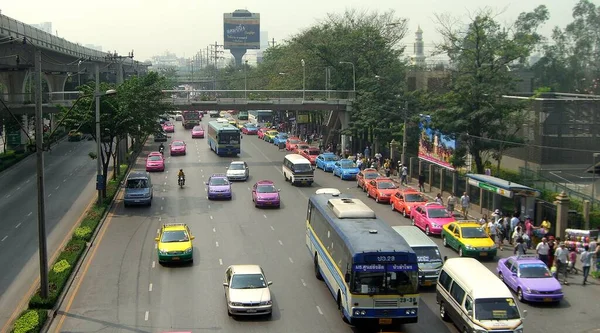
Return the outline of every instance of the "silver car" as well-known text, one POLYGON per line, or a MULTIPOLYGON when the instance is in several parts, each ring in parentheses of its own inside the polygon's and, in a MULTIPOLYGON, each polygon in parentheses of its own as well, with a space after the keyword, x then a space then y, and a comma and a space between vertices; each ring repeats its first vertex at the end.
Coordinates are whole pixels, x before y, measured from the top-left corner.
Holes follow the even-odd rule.
POLYGON ((237 180, 246 181, 249 177, 249 168, 246 162, 240 161, 234 161, 233 160, 227 169, 226 175, 228 179, 228 180, 232 181, 237 180))
POLYGON ((227 268, 225 275, 225 281, 223 284, 225 291, 228 315, 265 315, 270 316, 272 313, 272 301, 269 286, 273 283, 265 278, 264 272, 259 265, 232 265, 227 268))

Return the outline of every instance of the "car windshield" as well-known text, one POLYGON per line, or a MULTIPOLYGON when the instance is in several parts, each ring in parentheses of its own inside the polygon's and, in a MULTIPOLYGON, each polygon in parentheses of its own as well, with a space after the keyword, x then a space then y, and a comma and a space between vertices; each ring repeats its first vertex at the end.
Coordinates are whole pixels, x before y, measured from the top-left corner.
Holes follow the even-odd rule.
POLYGON ((475 308, 474 315, 477 320, 503 320, 520 319, 519 311, 515 303, 513 298, 491 298, 489 299, 479 299, 475 300, 475 308))
POLYGON ((375 172, 366 172, 368 173, 364 173, 364 178, 367 179, 375 179, 380 176, 379 175, 379 174, 375 172))
POLYGON ((350 161, 342 161, 344 162, 340 162, 341 167, 344 168, 354 168, 356 167, 355 163, 354 163, 350 161))
POLYGON ((189 241, 189 237, 188 237, 186 232, 182 230, 179 230, 175 231, 165 231, 162 236, 161 241, 162 243, 181 242, 185 242, 189 241))
POLYGON ((176 141, 171 144, 174 146, 184 146, 185 144, 183 142, 179 141, 176 141))
POLYGON ((462 233, 462 238, 487 238, 489 237, 482 227, 464 227, 462 229, 461 227, 462 233))
POLYGON ((148 160, 151 161, 160 161, 163 159, 159 156, 153 155, 155 156, 152 156, 148 157, 148 160))
POLYGON ((387 182, 387 181, 385 182, 378 182, 377 184, 377 188, 380 189, 394 189, 398 187, 392 182, 387 182))
POLYGON ((256 126, 252 125, 246 125, 245 127, 250 130, 256 130, 257 128, 256 126))
POLYGON ((186 120, 199 120, 200 118, 200 116, 198 112, 188 111, 183 113, 183 118, 186 120))
POLYGON ((173 126, 173 124, 168 122, 164 123, 165 126, 173 126))
POLYGON ((229 287, 232 289, 246 289, 265 288, 268 286, 264 278, 261 274, 235 274, 232 278, 229 287))
POLYGON ((336 161, 340 159, 336 156, 324 156, 324 160, 327 161, 336 161))
POLYGON ((148 181, 145 179, 131 179, 127 180, 127 188, 135 189, 136 188, 148 188, 148 181))
POLYGON ((311 146, 305 145, 298 145, 297 148, 301 150, 303 150, 308 148, 311 146))
POLYGON ((300 140, 292 139, 287 141, 291 144, 296 144, 300 142, 300 140))
POLYGON ((429 218, 451 218, 452 216, 446 209, 442 208, 437 208, 433 209, 429 209, 428 212, 429 218))
POLYGON ((405 197, 405 201, 408 202, 425 202, 427 201, 422 195, 418 194, 406 194, 405 197))
POLYGON ((352 293, 357 294, 379 295, 396 294, 402 295, 416 293, 418 282, 418 271, 398 271, 376 272, 368 272, 358 271, 354 273, 354 277, 352 281, 352 293))
POLYGON ((197 126, 193 128, 193 131, 201 131, 204 129, 202 127, 198 126, 197 126))
POLYGON ((227 179, 219 177, 220 178, 211 178, 209 184, 212 186, 222 186, 229 185, 229 183, 227 179))
POLYGON ((309 155, 313 156, 317 156, 321 153, 320 152, 319 150, 309 150, 308 153, 309 155))
POLYGON ((273 193, 277 192, 277 189, 272 185, 258 185, 256 191, 259 193, 273 193))
POLYGON ((219 143, 222 144, 239 144, 240 142, 240 134, 237 132, 225 133, 227 132, 223 132, 219 133, 219 143))
POLYGON ((232 170, 243 170, 245 169, 244 164, 238 163, 232 163, 231 165, 230 163, 229 169, 232 170))
POLYGON ((287 139, 288 138, 288 134, 279 134, 279 136, 278 134, 279 138, 283 139, 287 139))
POLYGON ((439 250, 437 247, 414 247, 413 250, 416 253, 418 262, 421 263, 426 263, 435 261, 437 262, 441 262, 442 260, 439 250))
POLYGON ((541 263, 530 263, 524 264, 519 265, 519 274, 520 278, 547 278, 552 277, 552 275, 545 264, 541 263))
POLYGON ((268 131, 267 134, 271 136, 275 136, 279 133, 276 131, 268 131))

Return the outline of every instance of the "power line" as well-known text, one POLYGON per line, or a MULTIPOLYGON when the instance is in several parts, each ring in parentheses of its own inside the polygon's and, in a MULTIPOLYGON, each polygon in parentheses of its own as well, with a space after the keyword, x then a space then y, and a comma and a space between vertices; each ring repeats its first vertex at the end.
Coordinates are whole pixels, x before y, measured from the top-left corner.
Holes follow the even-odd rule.
POLYGON ((537 145, 533 144, 521 143, 511 141, 495 139, 488 138, 467 134, 465 135, 468 137, 475 138, 481 140, 508 144, 517 146, 528 147, 538 148, 545 149, 551 149, 565 151, 578 152, 593 153, 597 153, 599 150, 592 150, 580 149, 560 147, 553 146, 537 145))

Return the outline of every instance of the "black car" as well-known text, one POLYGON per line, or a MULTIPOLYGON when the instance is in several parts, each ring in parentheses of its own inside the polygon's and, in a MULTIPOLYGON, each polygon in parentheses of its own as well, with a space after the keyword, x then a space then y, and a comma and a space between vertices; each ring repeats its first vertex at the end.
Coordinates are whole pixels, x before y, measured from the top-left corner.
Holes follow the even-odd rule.
POLYGON ((164 132, 156 132, 154 135, 154 142, 166 142, 168 137, 166 133, 164 132))

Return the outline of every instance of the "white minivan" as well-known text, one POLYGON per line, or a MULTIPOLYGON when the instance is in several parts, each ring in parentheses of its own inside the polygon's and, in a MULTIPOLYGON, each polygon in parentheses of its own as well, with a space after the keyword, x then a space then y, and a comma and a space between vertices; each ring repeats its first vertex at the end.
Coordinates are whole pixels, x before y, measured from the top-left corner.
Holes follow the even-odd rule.
POLYGON ((298 154, 289 154, 284 157, 282 168, 283 175, 286 181, 290 181, 294 185, 302 184, 306 184, 310 186, 314 181, 314 169, 311 164, 309 160, 302 156, 298 154))
POLYGON ((443 264, 443 261, 437 244, 417 227, 413 226, 394 226, 393 228, 397 233, 401 235, 416 254, 418 263, 419 273, 419 282, 420 286, 428 287, 433 286, 436 284, 440 270, 443 264))
POLYGON ((439 312, 442 319, 447 321, 451 320, 458 327, 460 332, 513 333, 523 333, 523 322, 526 311, 522 314, 512 293, 506 286, 495 274, 474 258, 453 258, 445 261, 436 286, 436 299, 439 306, 439 312))

